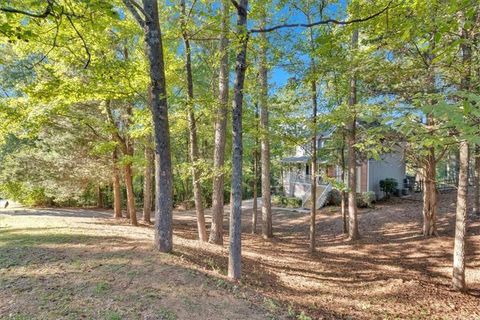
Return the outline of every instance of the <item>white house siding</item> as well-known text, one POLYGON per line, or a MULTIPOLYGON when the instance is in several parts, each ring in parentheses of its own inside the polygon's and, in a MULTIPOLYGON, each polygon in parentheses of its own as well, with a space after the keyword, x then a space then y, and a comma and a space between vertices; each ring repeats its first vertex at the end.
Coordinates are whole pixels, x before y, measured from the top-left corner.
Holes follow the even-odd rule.
POLYGON ((384 194, 380 189, 379 182, 387 178, 393 178, 397 180, 399 190, 403 188, 403 182, 406 173, 406 169, 403 152, 400 151, 398 152, 387 153, 382 155, 380 160, 376 160, 372 159, 369 160, 368 185, 368 190, 375 192, 377 199, 383 198, 384 194))

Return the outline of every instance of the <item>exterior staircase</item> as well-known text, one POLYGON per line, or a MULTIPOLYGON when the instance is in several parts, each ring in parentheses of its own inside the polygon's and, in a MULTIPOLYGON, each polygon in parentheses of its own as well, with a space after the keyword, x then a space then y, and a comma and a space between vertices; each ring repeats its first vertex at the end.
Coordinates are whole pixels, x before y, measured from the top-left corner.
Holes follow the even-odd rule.
MULTIPOLYGON (((318 209, 324 206, 327 200, 329 194, 332 189, 332 185, 331 184, 327 184, 325 185, 317 185, 317 191, 316 208, 318 209)), ((302 207, 305 208, 311 207, 311 187, 310 187, 303 198, 302 199, 302 207)))

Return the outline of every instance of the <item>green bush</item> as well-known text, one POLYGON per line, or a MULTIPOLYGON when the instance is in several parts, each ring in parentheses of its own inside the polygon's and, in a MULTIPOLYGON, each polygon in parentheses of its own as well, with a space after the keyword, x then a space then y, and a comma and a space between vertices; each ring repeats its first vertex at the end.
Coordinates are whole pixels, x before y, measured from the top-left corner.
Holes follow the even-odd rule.
POLYGON ((292 208, 296 208, 301 206, 303 201, 299 198, 293 197, 287 197, 279 195, 275 195, 273 196, 272 197, 272 202, 275 206, 292 208))
POLYGON ((286 207, 291 208, 297 208, 301 206, 302 204, 302 200, 298 198, 294 197, 287 197, 286 200, 286 207))
POLYGON ((386 193, 386 198, 389 198, 391 194, 393 194, 397 188, 398 184, 398 182, 393 178, 387 178, 384 180, 380 180, 379 184, 380 190, 381 190, 386 193))
POLYGON ((371 208, 373 207, 373 203, 376 199, 376 196, 374 192, 370 191, 366 192, 364 192, 357 196, 357 205, 358 207, 371 208))
POLYGON ((334 189, 330 191, 328 196, 327 199, 327 204, 337 206, 341 204, 341 191, 337 190, 338 189, 334 189))

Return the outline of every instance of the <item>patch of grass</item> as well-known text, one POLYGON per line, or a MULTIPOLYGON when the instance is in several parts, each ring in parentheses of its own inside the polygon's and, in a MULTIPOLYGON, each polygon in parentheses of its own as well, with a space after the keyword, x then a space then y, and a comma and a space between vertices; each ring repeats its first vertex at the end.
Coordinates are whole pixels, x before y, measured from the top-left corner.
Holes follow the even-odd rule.
POLYGON ((34 319, 34 317, 29 315, 19 314, 15 314, 17 315, 12 315, 7 318, 3 318, 1 319, 16 320, 29 320, 34 319))
POLYGON ((273 299, 269 298, 264 298, 264 305, 270 312, 274 312, 278 310, 279 306, 278 305, 273 299))
POLYGON ((97 283, 94 290, 95 294, 100 295, 104 294, 110 290, 110 284, 106 282, 99 282, 101 283, 97 283))
POLYGON ((161 307, 157 313, 158 317, 159 316, 161 320, 175 320, 177 319, 177 315, 172 311, 162 307, 162 309, 161 307))
POLYGON ((308 316, 303 312, 305 311, 302 311, 297 317, 298 320, 312 320, 312 318, 308 316))
POLYGON ((105 316, 104 319, 107 320, 120 320, 122 319, 121 315, 117 312, 111 311, 107 311, 105 316))

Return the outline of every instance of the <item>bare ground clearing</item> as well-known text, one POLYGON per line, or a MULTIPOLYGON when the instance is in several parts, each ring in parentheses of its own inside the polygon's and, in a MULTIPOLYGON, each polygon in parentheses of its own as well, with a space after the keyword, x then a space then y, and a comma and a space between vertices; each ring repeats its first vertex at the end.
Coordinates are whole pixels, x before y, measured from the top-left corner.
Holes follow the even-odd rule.
POLYGON ((470 290, 467 295, 450 290, 455 193, 440 195, 439 238, 424 239, 421 235, 421 204, 418 195, 409 199, 395 199, 360 211, 360 231, 363 238, 352 245, 342 233, 342 222, 336 207, 323 208, 317 219, 318 253, 312 257, 308 252, 308 213, 274 209, 274 239, 265 242, 260 235, 250 235, 251 209, 244 209, 243 258, 244 263, 242 284, 238 287, 225 280, 228 253, 226 236, 224 246, 199 245, 196 240, 196 226, 193 211, 175 212, 175 253, 171 255, 158 254, 152 249, 153 231, 150 226, 136 228, 128 226, 126 220, 112 220, 110 212, 78 209, 0 210, 0 316, 23 315, 41 318, 153 319, 251 319, 288 318, 289 308, 318 319, 480 319, 480 218, 471 216, 469 221, 467 255, 467 279, 470 290))

